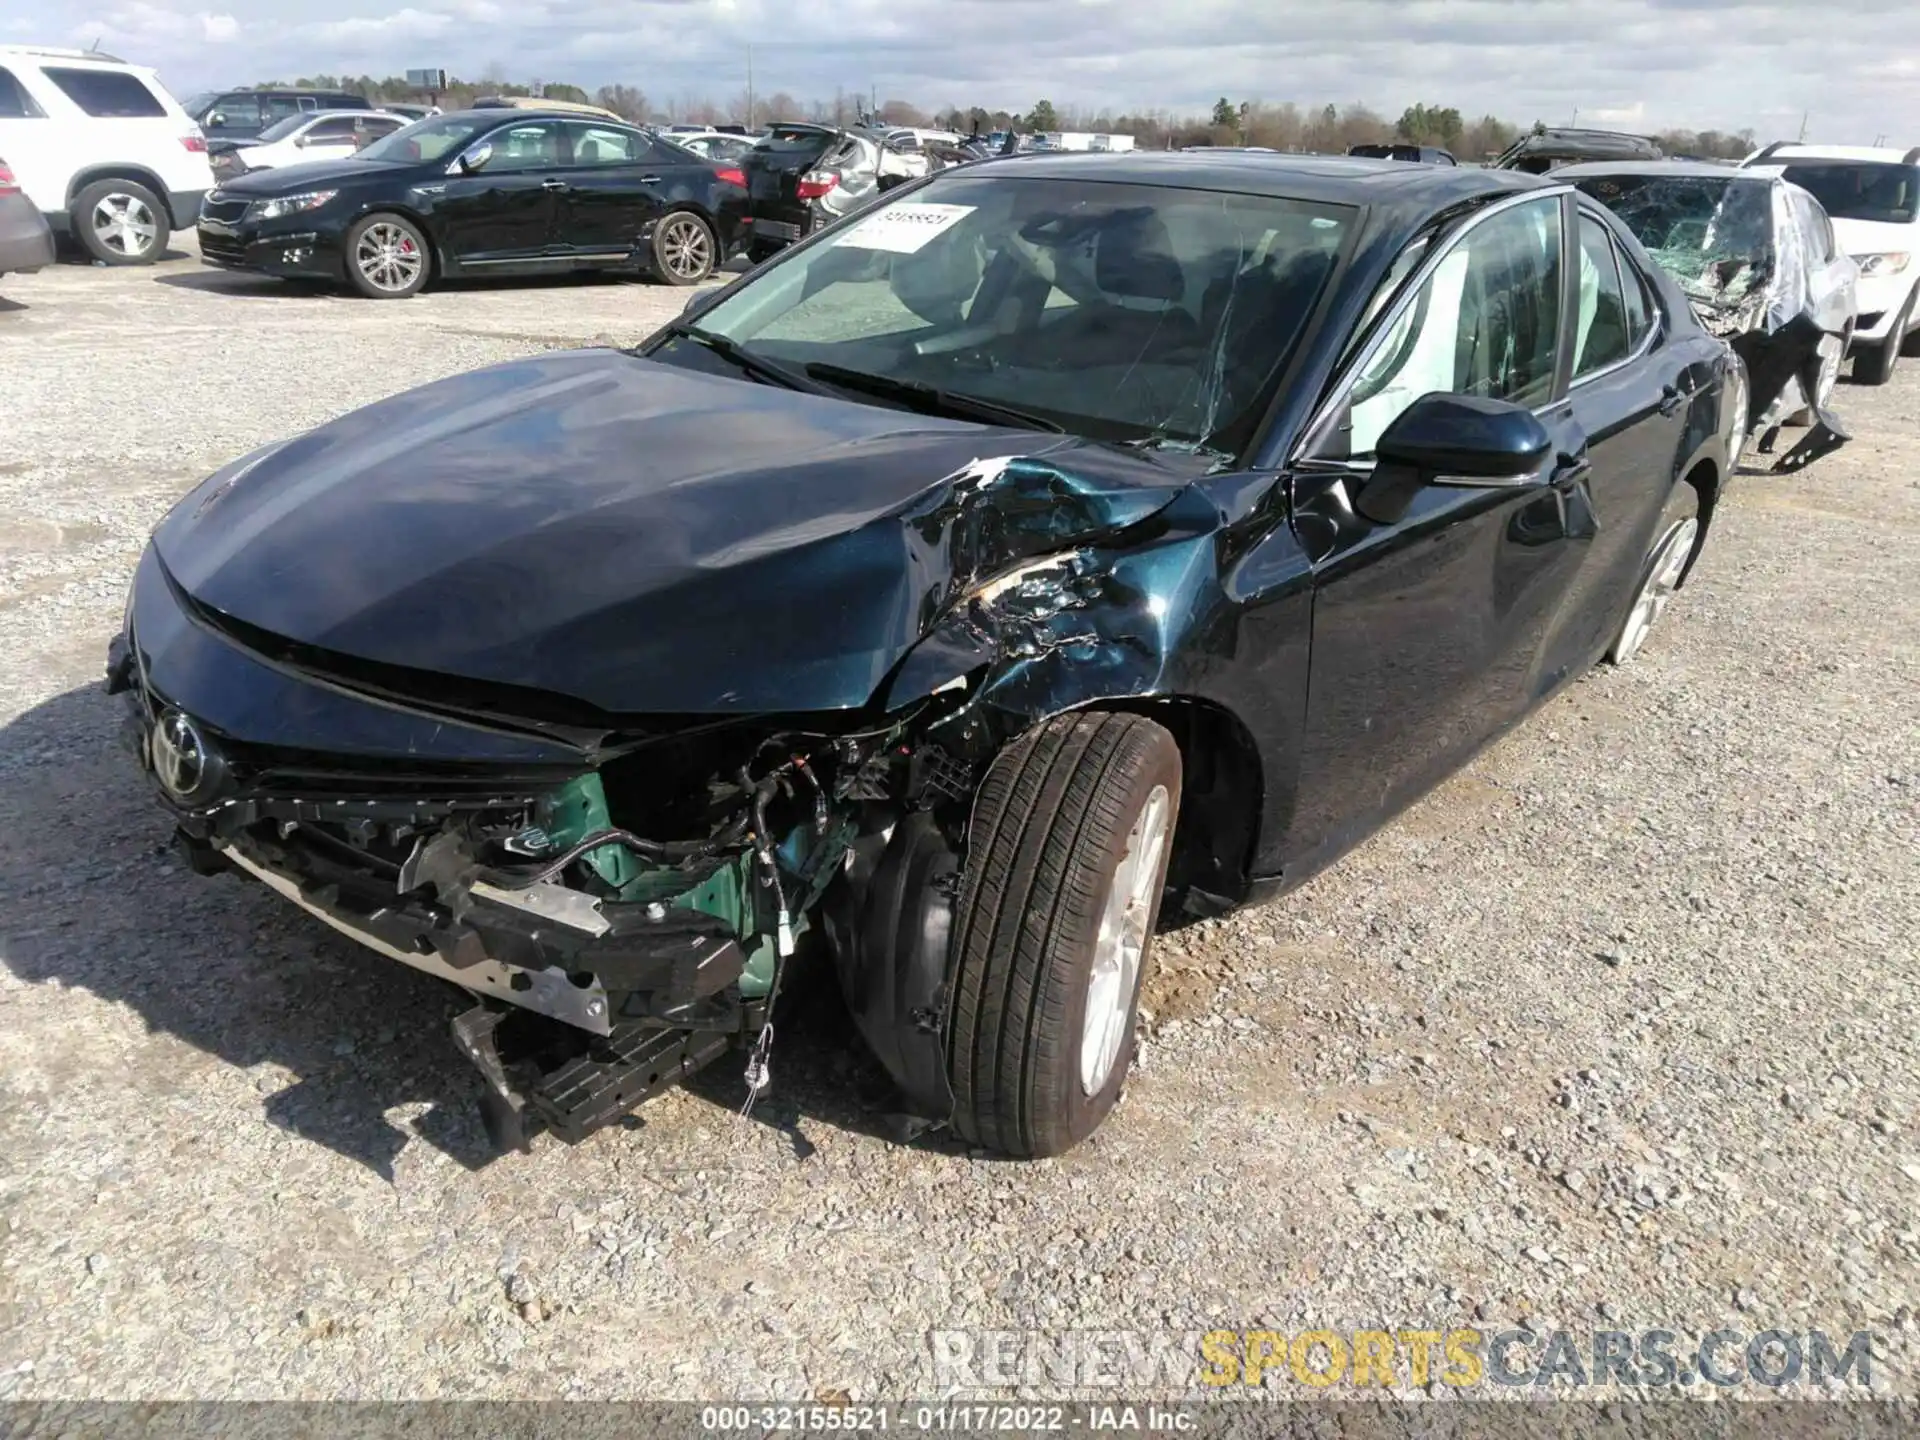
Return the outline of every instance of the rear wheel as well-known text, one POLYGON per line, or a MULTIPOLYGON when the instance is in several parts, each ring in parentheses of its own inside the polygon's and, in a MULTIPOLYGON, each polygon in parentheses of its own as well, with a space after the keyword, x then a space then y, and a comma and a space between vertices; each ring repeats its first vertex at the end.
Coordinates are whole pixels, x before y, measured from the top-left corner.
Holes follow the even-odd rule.
POLYGON ((1737 355, 1731 357, 1728 370, 1726 404, 1728 417, 1728 473, 1736 472, 1744 454, 1752 419, 1751 412, 1751 392, 1747 369, 1743 361, 1737 355))
POLYGON ((976 799, 954 935, 955 991, 947 1035, 948 1073, 955 1098, 954 1125, 967 1140, 1010 1155, 1025 1157, 1060 1154, 1091 1134, 1118 1099, 1133 1054, 1135 1015, 1164 883, 1181 793, 1181 757, 1171 733, 1141 716, 1081 712, 1047 721, 1007 748, 991 766, 976 799))
POLYGON ((759 265, 772 258, 783 248, 779 243, 765 240, 755 240, 749 243, 748 258, 751 265, 759 265))
POLYGON ((134 181, 110 178, 87 185, 75 196, 70 213, 71 228, 78 242, 93 259, 112 266, 151 264, 163 252, 172 232, 165 205, 151 189, 134 181))
POLYGON ((711 274, 716 263, 718 246, 713 231, 699 215, 686 211, 670 213, 654 231, 652 244, 654 273, 669 285, 684 286, 699 283, 711 274))
POLYGON ((365 298, 393 299, 409 297, 422 289, 429 275, 430 263, 426 239, 416 225, 398 214, 378 213, 363 218, 348 229, 344 242, 345 274, 351 286, 365 298))
POLYGON ((1607 657, 1615 666, 1627 664, 1639 651, 1685 577, 1700 542, 1699 495, 1692 485, 1683 481, 1676 484, 1662 512, 1634 600, 1607 657))

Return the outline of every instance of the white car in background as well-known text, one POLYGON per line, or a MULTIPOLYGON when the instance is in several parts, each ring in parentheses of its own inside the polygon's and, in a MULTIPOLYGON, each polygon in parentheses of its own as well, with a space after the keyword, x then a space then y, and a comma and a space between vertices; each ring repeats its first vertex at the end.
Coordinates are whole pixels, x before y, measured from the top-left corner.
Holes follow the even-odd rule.
POLYGON ((192 226, 213 179, 203 132, 160 83, 155 72, 94 51, 0 44, 0 155, 5 155, 22 190, 41 211, 56 234, 69 232, 93 259, 109 265, 148 264, 161 256, 174 229, 192 226))
POLYGON ((212 167, 217 180, 223 182, 244 173, 302 163, 351 157, 361 148, 415 122, 411 117, 381 111, 327 111, 286 117, 252 139, 212 142, 212 167))
POLYGON ((1920 328, 1920 146, 1909 150, 1875 147, 1774 143, 1747 159, 1744 166, 1777 168, 1787 180, 1811 193, 1825 210, 1840 245, 1858 266, 1857 309, 1850 351, 1855 357, 1854 382, 1875 385, 1889 381, 1909 340, 1920 328))
POLYGON ((691 133, 676 130, 661 137, 719 165, 736 164, 753 148, 756 138, 737 134, 709 131, 691 133))

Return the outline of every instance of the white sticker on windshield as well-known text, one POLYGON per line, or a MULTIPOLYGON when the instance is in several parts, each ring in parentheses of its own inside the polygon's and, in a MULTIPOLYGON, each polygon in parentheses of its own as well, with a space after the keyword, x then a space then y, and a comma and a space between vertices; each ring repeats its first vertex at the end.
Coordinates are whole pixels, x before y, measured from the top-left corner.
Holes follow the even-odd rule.
POLYGON ((914 253, 973 211, 974 206, 935 204, 896 204, 855 222, 833 242, 838 245, 903 254, 914 253))

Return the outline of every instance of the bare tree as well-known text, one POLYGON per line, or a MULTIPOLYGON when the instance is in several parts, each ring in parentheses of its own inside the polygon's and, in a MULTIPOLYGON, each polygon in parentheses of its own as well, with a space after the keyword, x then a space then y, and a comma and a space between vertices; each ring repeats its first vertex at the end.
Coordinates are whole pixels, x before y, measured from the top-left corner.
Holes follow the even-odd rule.
POLYGON ((621 84, 602 86, 595 96, 595 102, 634 123, 643 123, 650 117, 651 109, 646 95, 637 88, 621 84))

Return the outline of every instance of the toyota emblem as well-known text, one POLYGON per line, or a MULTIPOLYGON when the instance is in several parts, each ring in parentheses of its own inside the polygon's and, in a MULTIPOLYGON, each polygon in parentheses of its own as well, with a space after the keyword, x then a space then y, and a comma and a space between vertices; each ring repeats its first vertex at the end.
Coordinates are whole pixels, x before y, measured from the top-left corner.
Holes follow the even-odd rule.
POLYGON ((149 741, 149 758, 155 778, 168 795, 179 801, 188 802, 206 798, 217 788, 224 774, 224 765, 191 719, 178 709, 168 709, 159 716, 152 729, 149 741))

